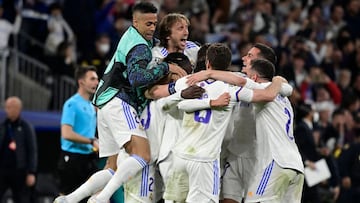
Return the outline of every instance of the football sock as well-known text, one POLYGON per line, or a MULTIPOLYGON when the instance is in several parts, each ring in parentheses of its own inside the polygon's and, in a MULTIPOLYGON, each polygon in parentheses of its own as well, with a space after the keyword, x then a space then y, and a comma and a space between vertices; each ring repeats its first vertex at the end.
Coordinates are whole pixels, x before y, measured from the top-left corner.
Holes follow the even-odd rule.
POLYGON ((131 155, 131 156, 127 158, 118 164, 117 169, 115 173, 111 179, 105 187, 95 198, 101 202, 103 202, 108 201, 115 191, 122 185, 127 181, 132 178, 135 174, 148 165, 146 161, 143 158, 136 155, 131 155))
POLYGON ((114 172, 112 169, 108 168, 97 172, 92 175, 88 180, 73 192, 66 196, 67 201, 70 202, 79 202, 83 199, 89 196, 94 194, 104 188, 107 183, 109 182, 114 174, 114 172))

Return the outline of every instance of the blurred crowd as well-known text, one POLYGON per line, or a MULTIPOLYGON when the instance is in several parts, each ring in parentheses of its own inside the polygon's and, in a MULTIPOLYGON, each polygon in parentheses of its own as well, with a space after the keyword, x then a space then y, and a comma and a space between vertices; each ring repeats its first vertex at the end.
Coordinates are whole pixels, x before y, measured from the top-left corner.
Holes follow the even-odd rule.
MULTIPOLYGON (((232 52, 232 70, 239 71, 242 67, 242 58, 254 43, 264 43, 275 49, 278 57, 277 74, 285 77, 294 88, 291 101, 297 112, 297 123, 295 131, 300 151, 304 158, 308 152, 313 157, 305 160, 310 165, 323 157, 327 160, 332 176, 329 180, 307 190, 306 198, 320 198, 322 202, 349 202, 360 198, 360 102, 360 0, 326 0, 320 1, 310 0, 151 0, 159 9, 159 20, 168 13, 177 12, 185 14, 191 22, 189 40, 202 44, 207 43, 220 42, 228 44, 232 52), (305 122, 309 128, 309 140, 303 140, 301 125, 305 122)), ((1 0, 2 15, 0 20, 15 25, 17 16, 21 16, 20 36, 25 35, 42 42, 44 46, 40 46, 19 36, 17 47, 23 52, 48 64, 54 75, 66 75, 72 77, 75 67, 79 65, 94 65, 97 69, 100 78, 122 34, 131 24, 131 9, 136 0, 1 0)), ((11 38, 9 46, 14 44, 11 38)))

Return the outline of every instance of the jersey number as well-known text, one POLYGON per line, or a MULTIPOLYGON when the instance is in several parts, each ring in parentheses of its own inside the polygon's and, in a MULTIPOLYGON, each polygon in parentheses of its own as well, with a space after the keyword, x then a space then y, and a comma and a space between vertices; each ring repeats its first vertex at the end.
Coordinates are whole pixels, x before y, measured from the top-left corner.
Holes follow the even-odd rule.
POLYGON ((147 108, 147 116, 145 121, 145 118, 142 118, 141 121, 141 125, 143 126, 144 130, 147 130, 149 128, 151 117, 150 106, 148 103, 147 108))
POLYGON ((284 113, 288 116, 288 120, 285 127, 287 135, 288 136, 290 140, 292 140, 295 138, 291 135, 292 133, 290 131, 291 118, 291 114, 289 110, 285 107, 284 109, 284 113))
POLYGON ((211 117, 212 111, 211 113, 211 109, 206 109, 205 116, 200 116, 200 112, 202 111, 195 111, 194 114, 194 119, 196 122, 205 123, 205 124, 209 123, 211 117))
POLYGON ((154 179, 155 178, 151 177, 148 179, 150 180, 149 187, 149 191, 152 192, 153 190, 154 179))

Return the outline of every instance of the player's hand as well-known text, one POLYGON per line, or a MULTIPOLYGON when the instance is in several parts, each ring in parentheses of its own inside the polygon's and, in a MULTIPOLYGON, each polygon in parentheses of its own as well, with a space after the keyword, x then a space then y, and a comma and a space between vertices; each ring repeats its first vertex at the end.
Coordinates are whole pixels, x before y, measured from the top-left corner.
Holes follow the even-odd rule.
POLYGON ((305 163, 306 167, 307 166, 311 168, 309 169, 316 170, 316 166, 314 162, 310 161, 307 160, 305 163))
POLYGON ((193 85, 197 83, 198 82, 205 80, 209 78, 210 72, 209 70, 204 70, 206 71, 201 71, 190 75, 190 76, 187 77, 187 79, 186 83, 189 85, 193 85))
POLYGON ((181 97, 185 99, 192 99, 201 98, 203 94, 205 91, 204 89, 198 86, 194 85, 193 85, 181 91, 181 97))
POLYGON ((93 143, 93 150, 94 152, 98 152, 99 150, 99 144, 98 139, 95 139, 93 143))
POLYGON ((170 72, 171 72, 180 76, 181 77, 183 77, 187 75, 186 71, 182 68, 179 66, 175 64, 169 64, 169 68, 170 72))
POLYGON ((221 95, 215 100, 210 100, 210 106, 213 107, 221 107, 228 106, 228 105, 230 101, 230 94, 226 92, 221 95))

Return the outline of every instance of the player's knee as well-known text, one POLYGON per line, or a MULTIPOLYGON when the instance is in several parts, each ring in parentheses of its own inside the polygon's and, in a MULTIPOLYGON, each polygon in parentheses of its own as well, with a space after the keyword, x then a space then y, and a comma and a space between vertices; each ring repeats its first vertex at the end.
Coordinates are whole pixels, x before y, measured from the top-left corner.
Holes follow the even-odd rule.
POLYGON ((141 158, 149 164, 151 160, 151 158, 150 153, 145 153, 138 156, 143 157, 141 158))

